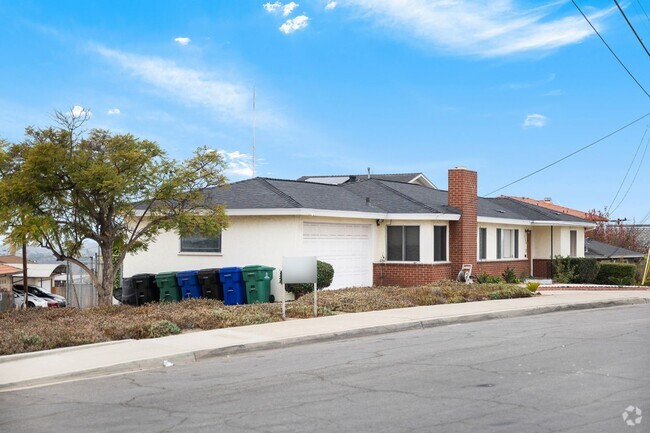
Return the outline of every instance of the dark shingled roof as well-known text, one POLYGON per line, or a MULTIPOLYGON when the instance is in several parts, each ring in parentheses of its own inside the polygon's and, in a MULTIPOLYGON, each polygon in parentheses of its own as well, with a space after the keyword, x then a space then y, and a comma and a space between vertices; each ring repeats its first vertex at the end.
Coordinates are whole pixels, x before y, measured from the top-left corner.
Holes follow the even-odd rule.
POLYGON ((507 197, 499 197, 495 198, 479 198, 478 207, 478 215, 485 217, 503 218, 539 221, 551 221, 574 222, 583 223, 588 221, 575 216, 554 211, 543 207, 530 204, 507 197))
MULTIPOLYGON (((404 214, 460 214, 460 210, 447 205, 448 195, 447 191, 437 190, 420 185, 374 178, 336 185, 258 177, 234 183, 222 188, 215 188, 207 191, 208 197, 217 203, 225 204, 228 209, 315 209, 341 211, 404 214)), ((577 217, 505 197, 478 199, 478 216, 529 221, 568 222, 583 223, 587 221, 577 217)))
POLYGON ((342 187, 354 192, 358 195, 364 197, 370 197, 371 202, 382 208, 389 213, 433 213, 460 214, 459 210, 447 205, 447 193, 442 191, 415 184, 403 183, 391 181, 385 181, 374 179, 370 179, 370 181, 344 184, 342 187))
POLYGON ((585 257, 594 258, 641 258, 645 257, 643 253, 638 252, 593 240, 587 238, 585 241, 585 257))
POLYGON ((383 212, 372 204, 368 205, 356 195, 338 186, 287 180, 260 178, 260 177, 234 183, 225 188, 215 188, 208 191, 209 197, 217 203, 225 204, 227 208, 234 209, 302 208, 330 210, 369 212, 383 212))
MULTIPOLYGON (((369 180, 368 174, 346 174, 342 175, 302 176, 296 180, 301 181, 306 181, 318 183, 318 179, 322 179, 321 183, 329 183, 326 179, 337 179, 338 177, 337 183, 343 184, 344 183, 350 183, 369 180)), ((423 173, 406 173, 384 174, 374 174, 370 173, 370 179, 383 180, 408 183, 420 176, 424 176, 425 180, 429 181, 423 173)))

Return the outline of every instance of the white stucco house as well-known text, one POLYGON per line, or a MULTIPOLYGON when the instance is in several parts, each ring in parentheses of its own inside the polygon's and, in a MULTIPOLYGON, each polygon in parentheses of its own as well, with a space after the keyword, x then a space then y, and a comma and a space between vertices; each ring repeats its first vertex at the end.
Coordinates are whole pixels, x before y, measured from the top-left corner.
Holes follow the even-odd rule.
MULTIPOLYGON (((125 278, 140 273, 151 273, 260 264, 280 269, 283 256, 313 255, 332 264, 336 273, 331 288, 379 285, 416 285, 456 276, 462 264, 473 264, 475 274, 482 272, 498 275, 508 266, 520 274, 547 277, 552 256, 559 255, 580 257, 584 255, 584 230, 595 225, 583 219, 505 197, 481 198, 477 196, 477 173, 463 168, 449 169, 449 191, 439 190, 422 175, 390 178, 397 175, 348 176, 313 176, 303 180, 256 178, 233 183, 226 188, 216 188, 208 192, 210 199, 226 205, 231 225, 213 240, 199 237, 181 238, 174 231, 161 234, 148 250, 126 258, 123 269, 125 278)), ((272 283, 272 293, 277 297, 282 290, 276 270, 272 283)))

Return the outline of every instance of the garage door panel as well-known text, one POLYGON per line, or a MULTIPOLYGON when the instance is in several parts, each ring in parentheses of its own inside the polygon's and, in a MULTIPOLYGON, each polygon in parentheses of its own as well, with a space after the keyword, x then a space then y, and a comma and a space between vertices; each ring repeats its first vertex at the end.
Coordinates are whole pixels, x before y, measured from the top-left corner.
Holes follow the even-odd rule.
POLYGON ((371 239, 371 226, 366 224, 303 223, 303 250, 305 255, 315 255, 320 260, 330 263, 334 268, 334 278, 330 288, 334 289, 357 286, 368 286, 372 284, 371 239))

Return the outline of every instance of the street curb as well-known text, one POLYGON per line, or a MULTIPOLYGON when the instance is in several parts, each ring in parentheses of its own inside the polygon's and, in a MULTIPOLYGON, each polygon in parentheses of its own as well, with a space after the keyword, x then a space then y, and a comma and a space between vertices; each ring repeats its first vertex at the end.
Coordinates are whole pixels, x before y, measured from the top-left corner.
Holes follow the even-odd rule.
POLYGON ((124 343, 134 341, 133 339, 125 339, 123 340, 111 341, 87 344, 80 346, 74 346, 31 352, 6 355, 0 356, 0 365, 4 363, 20 360, 54 355, 67 352, 89 348, 123 344, 124 343))
MULTIPOLYGON (((529 307, 516 309, 410 321, 395 324, 374 326, 349 330, 296 337, 246 344, 239 344, 217 349, 208 349, 172 354, 166 356, 137 360, 65 374, 0 385, 0 393, 21 389, 49 385, 64 382, 80 380, 161 368, 164 361, 169 361, 176 365, 184 365, 212 358, 257 351, 270 350, 322 342, 348 339, 436 327, 508 318, 513 318, 551 313, 634 305, 650 303, 650 300, 643 298, 624 298, 604 301, 529 307)), ((71 351, 76 348, 63 348, 71 351)), ((46 356, 46 352, 37 356, 46 356)))

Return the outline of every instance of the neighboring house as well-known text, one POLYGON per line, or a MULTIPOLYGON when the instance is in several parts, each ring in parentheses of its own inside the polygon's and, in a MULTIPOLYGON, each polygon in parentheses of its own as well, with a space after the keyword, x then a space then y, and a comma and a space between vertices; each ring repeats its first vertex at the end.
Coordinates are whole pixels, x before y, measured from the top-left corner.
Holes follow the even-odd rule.
MULTIPOLYGON (((0 263, 12 265, 22 266, 23 261, 21 256, 11 255, 4 255, 0 256, 0 263)), ((32 261, 28 260, 28 263, 35 263, 32 261)))
POLYGON ((12 280, 12 276, 21 272, 21 270, 16 267, 4 264, 0 264, 0 311, 7 311, 13 308, 13 299, 12 280))
POLYGON ((422 173, 383 174, 373 174, 369 173, 364 175, 338 175, 316 176, 303 176, 297 179, 299 181, 328 184, 333 185, 339 185, 347 183, 351 183, 371 179, 383 180, 414 184, 420 185, 435 189, 439 189, 422 173))
MULTIPOLYGON (((27 275, 28 285, 33 285, 41 287, 45 290, 51 292, 55 286, 54 281, 57 276, 65 273, 67 268, 65 264, 45 264, 27 263, 27 275)), ((22 266, 19 273, 13 276, 13 283, 22 283, 23 279, 22 266)))
POLYGON ((641 253, 601 242, 587 238, 585 242, 585 257, 592 258, 602 261, 636 262, 638 262, 644 259, 645 255, 641 253))
MULTIPOLYGON (((283 256, 315 256, 334 265, 335 275, 331 288, 378 285, 418 285, 455 277, 463 264, 473 264, 475 275, 484 271, 497 276, 510 266, 519 275, 546 277, 554 255, 584 256, 584 230, 595 225, 577 217, 507 198, 477 198, 477 172, 455 167, 448 172, 449 192, 417 184, 370 178, 333 185, 303 181, 255 178, 207 191, 213 202, 225 203, 231 224, 218 238, 210 239, 199 236, 181 238, 174 232, 162 233, 147 250, 126 258, 123 269, 125 278, 140 273, 264 264, 280 269, 283 256)), ((277 270, 272 281, 272 292, 277 298, 281 290, 277 270)))
POLYGON ((506 196, 507 197, 526 203, 546 208, 550 210, 575 216, 580 218, 597 222, 608 222, 609 220, 605 217, 595 214, 565 207, 553 203, 551 198, 548 197, 541 200, 534 199, 526 197, 506 196))

